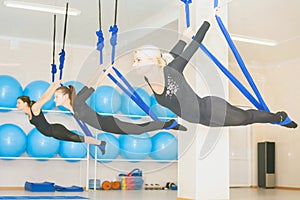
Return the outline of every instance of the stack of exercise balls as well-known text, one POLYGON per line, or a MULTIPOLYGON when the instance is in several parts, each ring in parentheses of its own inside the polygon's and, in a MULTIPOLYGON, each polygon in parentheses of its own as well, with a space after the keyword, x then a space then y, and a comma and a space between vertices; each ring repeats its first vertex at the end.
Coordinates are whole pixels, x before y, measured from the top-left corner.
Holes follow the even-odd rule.
MULTIPOLYGON (((51 137, 44 136, 35 127, 26 134, 18 125, 12 124, 4 124, 0 126, 0 157, 18 157, 26 152, 29 156, 37 158, 39 160, 46 160, 57 156, 57 155, 69 161, 77 161, 87 156, 87 145, 84 143, 77 143, 65 141, 60 141, 51 137)), ((103 156, 98 148, 91 144, 89 149, 91 156, 100 160, 100 162, 109 162, 115 159, 119 156, 130 161, 136 161, 146 159, 148 156, 154 160, 170 160, 177 159, 178 153, 177 147, 178 145, 177 138, 172 134, 168 132, 159 132, 151 136, 147 133, 136 135, 121 135, 117 136, 110 133, 99 133, 96 139, 107 141, 106 152, 103 156)), ((147 115, 130 97, 123 93, 122 96, 113 86, 104 85, 97 88, 90 99, 87 102, 95 111, 103 114, 112 115, 121 112, 126 115, 130 115, 133 120, 147 115)), ((41 80, 33 81, 26 85, 23 91, 21 84, 13 77, 5 75, 0 75, 0 107, 11 108, 15 108, 18 96, 27 95, 34 101, 38 101, 51 84, 41 80)), ((158 104, 153 96, 151 96, 142 88, 135 88, 135 91, 157 116, 161 118, 170 118, 175 117, 175 114, 158 104)), ((77 92, 85 86, 81 83, 76 81, 70 81, 63 84, 67 86, 72 84, 77 92)), ((54 97, 41 109, 50 110, 55 106, 54 101, 54 97)), ((74 130, 72 132, 82 135, 80 131, 74 130)))

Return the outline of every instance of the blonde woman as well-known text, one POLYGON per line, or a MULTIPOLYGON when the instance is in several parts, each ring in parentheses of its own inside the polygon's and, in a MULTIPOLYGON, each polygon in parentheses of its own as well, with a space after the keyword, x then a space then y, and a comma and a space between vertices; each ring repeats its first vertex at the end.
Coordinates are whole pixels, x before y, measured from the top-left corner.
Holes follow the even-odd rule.
MULTIPOLYGON (((133 65, 141 74, 145 75, 145 79, 152 90, 158 103, 163 106, 168 108, 183 119, 192 123, 200 124, 212 127, 235 126, 246 125, 256 123, 277 123, 284 122, 287 117, 285 112, 270 113, 262 110, 254 110, 256 109, 244 110, 232 105, 220 97, 212 96, 201 97, 196 94, 191 87, 184 76, 183 72, 189 61, 197 50, 210 26, 209 21, 204 21, 194 37, 186 48, 186 41, 180 40, 169 53, 163 55, 157 47, 149 45, 144 46, 138 49, 134 53, 134 61, 133 65)), ((288 128, 296 128, 297 124, 293 121, 283 125, 288 128)), ((189 29, 185 33, 190 38, 191 29, 189 29)))

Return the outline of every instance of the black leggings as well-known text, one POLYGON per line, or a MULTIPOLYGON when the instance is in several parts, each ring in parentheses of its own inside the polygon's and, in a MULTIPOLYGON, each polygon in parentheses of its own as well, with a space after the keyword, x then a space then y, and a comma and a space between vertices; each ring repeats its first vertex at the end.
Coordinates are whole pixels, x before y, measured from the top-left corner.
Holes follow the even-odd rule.
POLYGON ((281 120, 280 116, 273 113, 271 113, 261 110, 257 110, 253 109, 245 110, 239 108, 232 105, 223 99, 215 96, 208 96, 203 98, 199 101, 200 111, 200 122, 201 124, 213 127, 228 126, 233 126, 246 125, 256 123, 263 123, 280 122, 281 120))
POLYGON ((76 142, 84 142, 84 136, 79 135, 69 130, 64 126, 60 124, 51 124, 51 131, 47 132, 48 133, 43 133, 45 136, 52 137, 59 140, 69 141, 76 142))

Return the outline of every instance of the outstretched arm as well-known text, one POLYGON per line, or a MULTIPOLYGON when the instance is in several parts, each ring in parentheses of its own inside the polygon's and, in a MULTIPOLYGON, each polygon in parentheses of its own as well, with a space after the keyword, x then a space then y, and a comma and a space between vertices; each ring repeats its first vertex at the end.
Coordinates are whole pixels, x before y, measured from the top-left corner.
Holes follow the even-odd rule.
POLYGON ((38 114, 40 111, 43 105, 49 101, 53 95, 56 89, 60 86, 61 82, 62 81, 55 81, 57 82, 50 83, 50 85, 46 91, 37 102, 33 104, 32 108, 32 112, 35 114, 38 114))

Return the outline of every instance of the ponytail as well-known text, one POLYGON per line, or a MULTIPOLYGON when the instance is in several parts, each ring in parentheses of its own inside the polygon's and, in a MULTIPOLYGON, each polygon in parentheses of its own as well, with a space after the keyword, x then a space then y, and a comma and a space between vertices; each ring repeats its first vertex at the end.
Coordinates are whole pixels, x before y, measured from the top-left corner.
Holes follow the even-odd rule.
POLYGON ((32 100, 31 100, 29 96, 20 96, 16 99, 19 99, 28 104, 29 107, 33 107, 31 106, 36 102, 32 100))
POLYGON ((74 99, 76 96, 76 91, 74 86, 72 85, 68 85, 70 86, 61 86, 56 89, 56 91, 60 91, 63 95, 68 95, 68 97, 70 100, 71 107, 73 104, 74 99))
POLYGON ((29 105, 30 107, 35 103, 37 102, 33 100, 30 100, 30 104, 29 105))
POLYGON ((73 103, 73 102, 76 97, 76 90, 74 86, 73 85, 69 85, 68 87, 70 91, 69 97, 70 99, 70 103, 72 107, 73 103))

